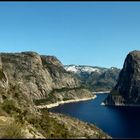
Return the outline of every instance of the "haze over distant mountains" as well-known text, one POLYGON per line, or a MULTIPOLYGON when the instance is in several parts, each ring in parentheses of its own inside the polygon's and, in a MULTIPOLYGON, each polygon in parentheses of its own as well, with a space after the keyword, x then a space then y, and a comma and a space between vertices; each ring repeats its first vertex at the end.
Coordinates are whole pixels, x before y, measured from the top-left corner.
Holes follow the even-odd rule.
POLYGON ((93 91, 104 91, 111 90, 115 85, 117 81, 120 70, 121 69, 119 69, 115 67, 107 68, 94 66, 82 65, 65 65, 64 67, 67 71, 71 72, 77 76, 79 78, 82 83, 82 85, 87 87, 93 91))

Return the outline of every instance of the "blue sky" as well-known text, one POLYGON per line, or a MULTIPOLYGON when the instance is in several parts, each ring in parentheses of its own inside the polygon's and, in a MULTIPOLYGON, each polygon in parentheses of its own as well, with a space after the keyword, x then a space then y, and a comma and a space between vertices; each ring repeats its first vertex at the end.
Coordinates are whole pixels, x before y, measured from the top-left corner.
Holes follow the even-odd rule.
POLYGON ((133 50, 140 50, 140 2, 0 2, 0 52, 12 52, 31 51, 35 51, 40 54, 49 55, 54 55, 64 64, 76 64, 98 66, 105 67, 109 67, 114 66, 120 68, 122 68, 125 58, 128 53, 133 50))

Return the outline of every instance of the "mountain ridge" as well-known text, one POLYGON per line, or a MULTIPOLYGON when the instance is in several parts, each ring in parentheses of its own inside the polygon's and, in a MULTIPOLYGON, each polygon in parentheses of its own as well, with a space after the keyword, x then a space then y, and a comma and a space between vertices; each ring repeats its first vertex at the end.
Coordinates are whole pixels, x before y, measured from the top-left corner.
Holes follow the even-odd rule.
MULTIPOLYGON (((0 53, 0 131, 0 138, 4 139, 9 138, 75 138, 80 137, 89 138, 106 138, 110 137, 95 126, 94 125, 88 133, 84 128, 78 137, 76 134, 80 128, 81 130, 83 126, 87 128, 87 124, 80 125, 77 125, 73 134, 71 129, 69 130, 71 124, 72 118, 67 119, 67 121, 65 125, 59 121, 64 119, 65 117, 55 114, 55 118, 53 118, 47 108, 43 109, 38 108, 39 105, 43 105, 55 103, 59 101, 69 100, 73 99, 81 99, 94 96, 89 90, 84 88, 81 84, 79 80, 72 74, 68 72, 64 69, 63 65, 56 57, 40 55, 36 52, 28 51, 29 52, 13 53, 0 53), (89 133, 92 132, 92 135, 89 133)), ((80 124, 78 121, 73 121, 73 125, 74 123, 80 124)))
POLYGON ((112 89, 116 83, 120 70, 121 69, 119 69, 115 67, 107 68, 94 66, 80 65, 64 65, 64 68, 68 71, 76 75, 81 82, 82 80, 82 84, 89 88, 92 91, 104 91, 108 90, 107 91, 112 89))

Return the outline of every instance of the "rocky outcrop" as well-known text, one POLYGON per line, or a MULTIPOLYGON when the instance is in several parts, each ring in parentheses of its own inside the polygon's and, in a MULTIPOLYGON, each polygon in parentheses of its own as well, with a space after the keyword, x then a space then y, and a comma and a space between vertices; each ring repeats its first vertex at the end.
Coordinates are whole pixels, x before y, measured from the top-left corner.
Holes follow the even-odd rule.
MULTIPOLYGON (((69 96, 68 97, 72 98, 77 97, 75 90, 76 89, 78 88, 79 93, 81 89, 79 87, 81 86, 79 81, 76 77, 69 73, 64 69, 62 64, 56 57, 52 56, 42 56, 35 52, 23 52, 21 53, 0 53, 0 95, 1 103, 5 96, 20 96, 31 102, 38 100, 47 99, 51 102, 55 102, 58 100, 56 99, 63 100, 64 97, 65 99, 65 94, 67 94, 69 90, 73 89, 73 92, 69 92, 69 96), (60 98, 56 96, 61 96, 57 93, 61 91, 64 91, 60 98), (55 93, 55 98, 53 95, 54 91, 55 93), (66 89, 65 91, 62 89, 66 89), (3 91, 4 95, 2 93, 3 91), (19 95, 16 94, 21 94, 19 95)), ((81 98, 85 96, 92 95, 86 89, 79 97, 81 98)))
POLYGON ((111 92, 111 93, 107 98, 105 101, 105 104, 115 104, 136 105, 140 105, 140 51, 131 51, 127 56, 124 63, 123 68, 120 73, 119 76, 118 81, 116 85, 111 92))
POLYGON ((120 106, 125 105, 124 102, 124 98, 120 95, 114 96, 111 94, 109 94, 103 103, 103 105, 113 105, 120 106))

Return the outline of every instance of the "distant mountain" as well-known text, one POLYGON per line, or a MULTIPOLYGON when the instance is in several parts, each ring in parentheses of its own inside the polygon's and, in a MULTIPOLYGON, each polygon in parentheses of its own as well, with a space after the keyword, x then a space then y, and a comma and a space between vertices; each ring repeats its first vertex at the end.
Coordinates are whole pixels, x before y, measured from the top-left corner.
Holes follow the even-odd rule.
POLYGON ((123 68, 120 73, 119 76, 118 81, 116 85, 111 92, 111 93, 104 102, 105 104, 110 105, 124 105, 126 104, 131 105, 129 104, 137 105, 139 104, 140 106, 140 51, 131 51, 127 56, 124 63, 123 68))
POLYGON ((81 81, 82 85, 87 87, 91 89, 93 91, 100 91, 111 90, 115 85, 117 81, 118 75, 119 75, 120 69, 114 67, 108 68, 99 67, 95 66, 79 65, 65 65, 64 68, 65 68, 67 72, 68 71, 76 75, 81 81))
POLYGON ((94 72, 99 72, 106 69, 106 68, 95 67, 91 66, 81 65, 66 65, 64 66, 67 71, 69 71, 77 73, 85 72, 89 73, 94 72))

